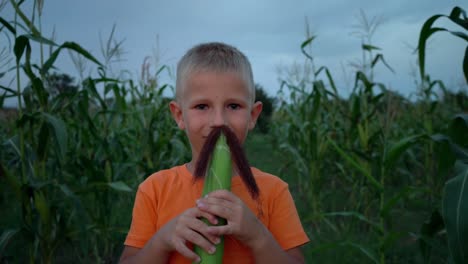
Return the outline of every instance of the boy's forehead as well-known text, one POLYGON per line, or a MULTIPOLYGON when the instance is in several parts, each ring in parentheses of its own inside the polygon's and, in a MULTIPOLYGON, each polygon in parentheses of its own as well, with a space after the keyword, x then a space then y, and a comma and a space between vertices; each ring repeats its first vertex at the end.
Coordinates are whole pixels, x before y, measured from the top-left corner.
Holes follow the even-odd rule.
POLYGON ((243 78, 241 73, 234 71, 222 71, 206 69, 204 70, 198 70, 187 73, 186 80, 198 79, 202 77, 211 77, 228 76, 236 78, 245 82, 243 78))
POLYGON ((229 77, 234 79, 236 83, 242 85, 246 89, 249 94, 249 97, 252 96, 252 92, 250 88, 249 84, 243 77, 242 79, 242 74, 232 71, 220 71, 206 70, 204 71, 198 71, 190 73, 185 77, 183 83, 182 87, 181 87, 183 91, 179 91, 180 95, 184 94, 192 87, 204 88, 200 86, 202 86, 205 82, 209 81, 213 83, 219 82, 220 86, 227 80, 221 77, 229 76, 229 77))

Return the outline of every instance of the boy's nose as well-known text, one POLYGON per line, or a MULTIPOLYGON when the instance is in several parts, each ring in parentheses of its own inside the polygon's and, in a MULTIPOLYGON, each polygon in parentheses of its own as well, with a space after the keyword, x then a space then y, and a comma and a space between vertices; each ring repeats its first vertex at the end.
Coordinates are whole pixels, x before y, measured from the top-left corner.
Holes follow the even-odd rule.
POLYGON ((223 111, 219 110, 215 110, 213 115, 212 122, 212 126, 219 126, 226 125, 225 119, 223 111))

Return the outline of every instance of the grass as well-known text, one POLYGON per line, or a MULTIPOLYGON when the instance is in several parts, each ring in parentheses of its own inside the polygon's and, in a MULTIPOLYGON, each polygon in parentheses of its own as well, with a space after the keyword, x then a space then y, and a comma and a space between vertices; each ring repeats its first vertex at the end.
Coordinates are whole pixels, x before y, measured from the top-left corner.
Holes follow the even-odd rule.
POLYGON ((248 136, 244 146, 245 151, 251 165, 259 169, 264 171, 278 176, 283 179, 286 176, 281 174, 284 166, 285 166, 286 160, 282 154, 278 149, 274 148, 274 141, 271 134, 265 134, 258 132, 254 129, 248 136))

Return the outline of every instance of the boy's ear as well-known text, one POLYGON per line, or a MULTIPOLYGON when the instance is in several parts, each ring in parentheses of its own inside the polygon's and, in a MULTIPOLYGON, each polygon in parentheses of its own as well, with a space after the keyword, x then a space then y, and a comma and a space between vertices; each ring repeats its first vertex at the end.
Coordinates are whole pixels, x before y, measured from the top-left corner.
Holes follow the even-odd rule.
POLYGON ((252 130, 255 126, 258 118, 263 108, 263 106, 262 102, 258 101, 253 104, 250 114, 250 119, 249 130, 252 130))
POLYGON ((180 129, 183 130, 185 129, 185 126, 183 118, 182 107, 175 101, 171 101, 169 104, 170 109, 172 116, 180 129))

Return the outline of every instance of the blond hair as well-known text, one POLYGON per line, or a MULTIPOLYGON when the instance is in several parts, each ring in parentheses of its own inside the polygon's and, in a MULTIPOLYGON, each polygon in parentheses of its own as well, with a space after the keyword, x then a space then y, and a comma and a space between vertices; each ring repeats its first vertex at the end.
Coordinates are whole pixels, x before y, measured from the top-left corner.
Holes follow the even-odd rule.
POLYGON ((229 72, 239 73, 238 74, 245 82, 252 95, 252 103, 255 99, 255 88, 253 79, 253 75, 250 63, 247 57, 240 51, 236 48, 224 43, 212 42, 210 43, 204 43, 197 45, 192 48, 182 57, 177 66, 176 89, 176 99, 180 99, 181 92, 184 88, 186 80, 191 74, 204 71, 210 71, 222 73, 229 72))

